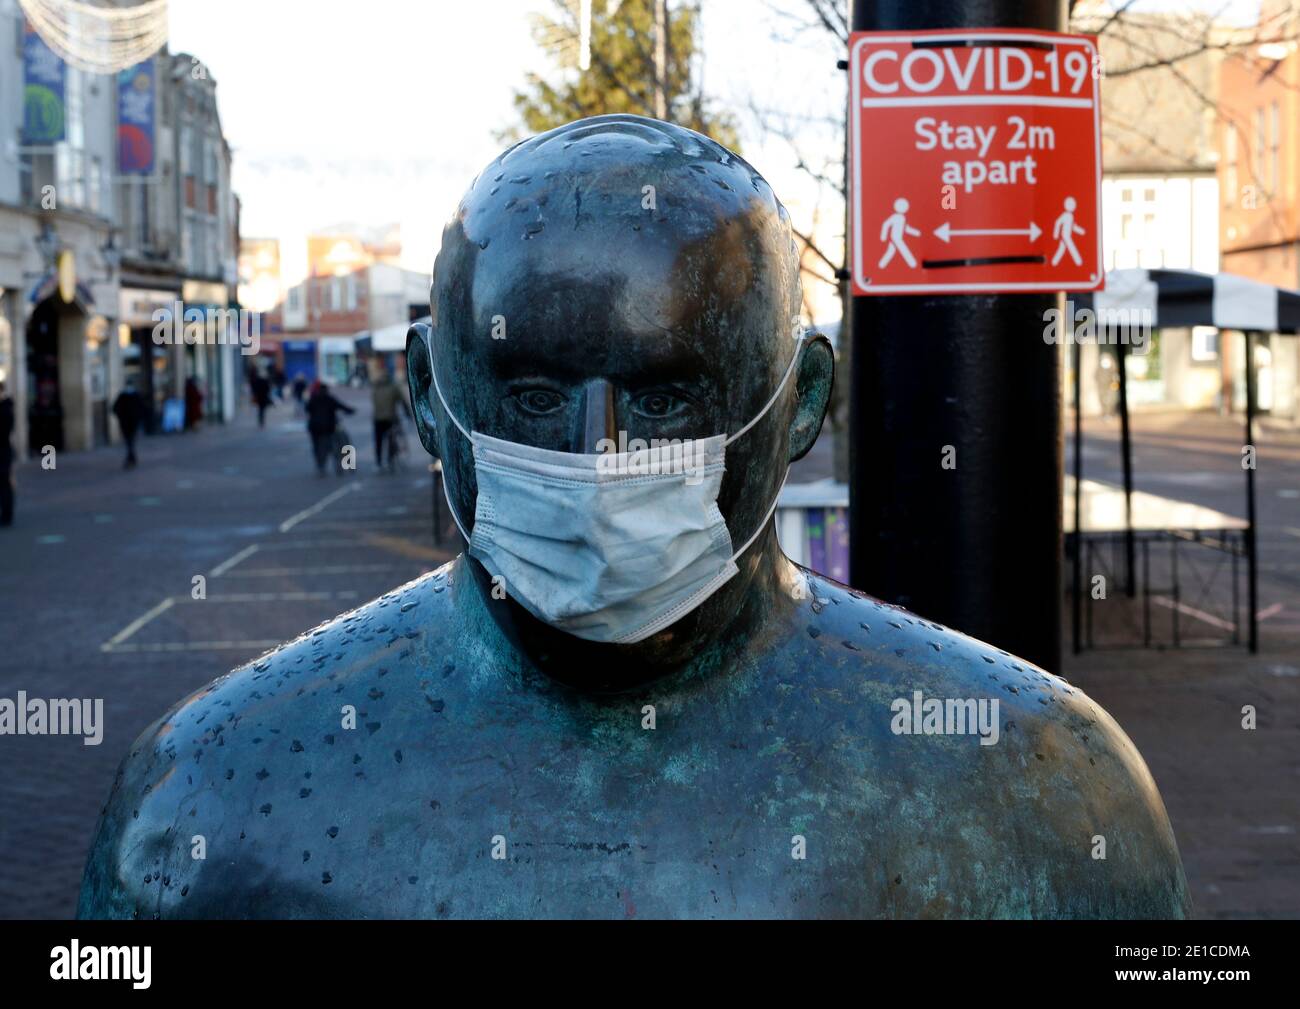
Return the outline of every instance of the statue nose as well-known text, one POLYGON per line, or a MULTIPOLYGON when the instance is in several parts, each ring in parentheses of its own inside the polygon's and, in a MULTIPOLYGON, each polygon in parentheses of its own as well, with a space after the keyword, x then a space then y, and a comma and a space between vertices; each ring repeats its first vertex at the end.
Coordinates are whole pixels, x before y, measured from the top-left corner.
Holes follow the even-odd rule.
POLYGON ((617 440, 612 387, 604 379, 595 379, 586 383, 584 387, 582 425, 578 442, 578 451, 583 454, 597 454, 600 450, 599 443, 604 439, 617 440))

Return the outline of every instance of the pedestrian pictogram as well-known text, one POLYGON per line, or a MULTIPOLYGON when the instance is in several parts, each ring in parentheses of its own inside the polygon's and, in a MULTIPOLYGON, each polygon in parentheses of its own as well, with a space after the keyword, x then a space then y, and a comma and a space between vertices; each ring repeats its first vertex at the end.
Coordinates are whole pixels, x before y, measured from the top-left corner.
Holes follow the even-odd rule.
POLYGON ((880 294, 1094 290, 1102 287, 1100 197, 1099 61, 1092 38, 1011 28, 855 33, 850 40, 852 159, 853 293, 880 294))
POLYGON ((1064 203, 1065 210, 1056 220, 1053 230, 1053 237, 1057 239, 1059 243, 1052 259, 1052 266, 1056 265, 1067 251, 1076 265, 1082 265, 1082 258, 1073 241, 1074 234, 1086 234, 1084 229, 1075 224, 1074 215, 1077 205, 1074 197, 1067 197, 1064 203))
POLYGON ((905 235, 919 236, 922 232, 907 225, 905 216, 909 208, 908 200, 900 198, 895 200, 893 205, 894 213, 885 219, 881 231, 881 240, 887 242, 887 248, 879 263, 879 267, 883 269, 897 252, 908 266, 915 268, 917 263, 905 241, 905 235))

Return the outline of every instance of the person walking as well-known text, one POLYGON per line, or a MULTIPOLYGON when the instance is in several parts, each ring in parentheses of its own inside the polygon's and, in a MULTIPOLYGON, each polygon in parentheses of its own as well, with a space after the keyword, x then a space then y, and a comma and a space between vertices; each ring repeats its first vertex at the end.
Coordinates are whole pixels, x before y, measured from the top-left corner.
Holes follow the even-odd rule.
POLYGON ((133 468, 138 464, 135 452, 135 440, 145 409, 143 401, 135 387, 133 379, 127 378, 123 389, 113 403, 112 410, 117 419, 127 450, 123 468, 133 468))
POLYGON ((266 377, 255 369, 250 369, 250 388, 252 399, 258 410, 258 426, 263 429, 265 425, 265 413, 271 402, 271 388, 270 383, 266 377))
MULTIPOLYGON (((324 476, 327 459, 335 449, 335 439, 339 429, 338 418, 340 412, 350 414, 356 411, 333 397, 326 385, 317 380, 313 385, 307 402, 308 430, 311 439, 318 475, 324 476)), ((343 474, 342 455, 335 453, 336 470, 339 475, 343 474)))
POLYGON ((1101 415, 1103 419, 1109 419, 1118 413, 1119 386, 1116 365, 1117 357, 1099 348, 1095 380, 1101 415))
POLYGON ((12 444, 12 435, 15 425, 15 414, 13 398, 8 395, 5 382, 0 380, 0 527, 12 526, 15 503, 15 493, 13 481, 14 450, 12 444))
MULTIPOLYGON (((376 466, 382 470, 384 463, 384 448, 394 427, 399 422, 399 407, 410 419, 411 413, 404 391, 396 383, 385 365, 378 369, 372 388, 373 425, 376 466)), ((389 444, 389 466, 393 466, 395 462, 392 446, 389 444)))
POLYGON ((305 398, 308 386, 307 380, 303 374, 300 372, 296 374, 292 384, 292 391, 296 406, 296 411, 299 416, 305 415, 305 398))
POLYGON ((288 380, 286 374, 276 365, 271 366, 269 378, 274 392, 275 398, 282 402, 285 398, 284 390, 288 380))
POLYGON ((184 390, 185 414, 185 428, 188 430, 197 428, 202 420, 204 396, 194 376, 186 379, 184 390))

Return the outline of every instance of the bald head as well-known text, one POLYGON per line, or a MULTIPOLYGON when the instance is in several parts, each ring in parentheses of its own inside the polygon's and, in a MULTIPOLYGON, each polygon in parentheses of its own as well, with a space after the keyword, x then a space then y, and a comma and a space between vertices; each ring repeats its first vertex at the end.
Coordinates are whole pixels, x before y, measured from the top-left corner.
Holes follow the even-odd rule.
POLYGON ((495 333, 498 345, 556 328, 574 336, 601 333, 605 348, 585 346, 583 352, 621 353, 618 343, 651 332, 682 345, 683 352, 759 354, 787 333, 800 307, 798 260, 787 215, 768 185, 750 165, 711 140, 685 128, 635 116, 617 115, 579 121, 522 142, 501 155, 477 178, 446 228, 436 265, 431 302, 435 329, 462 349, 481 348, 478 336, 495 333))

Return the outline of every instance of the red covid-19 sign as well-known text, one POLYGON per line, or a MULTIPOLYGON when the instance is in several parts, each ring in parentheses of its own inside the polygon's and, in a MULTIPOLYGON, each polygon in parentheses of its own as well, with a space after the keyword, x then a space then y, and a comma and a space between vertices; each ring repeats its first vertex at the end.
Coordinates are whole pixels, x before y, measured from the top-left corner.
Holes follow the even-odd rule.
POLYGON ((1105 283, 1101 256, 1099 58, 1092 38, 1031 30, 963 29, 934 31, 854 33, 850 38, 852 285, 858 295, 1097 290, 1105 283))

